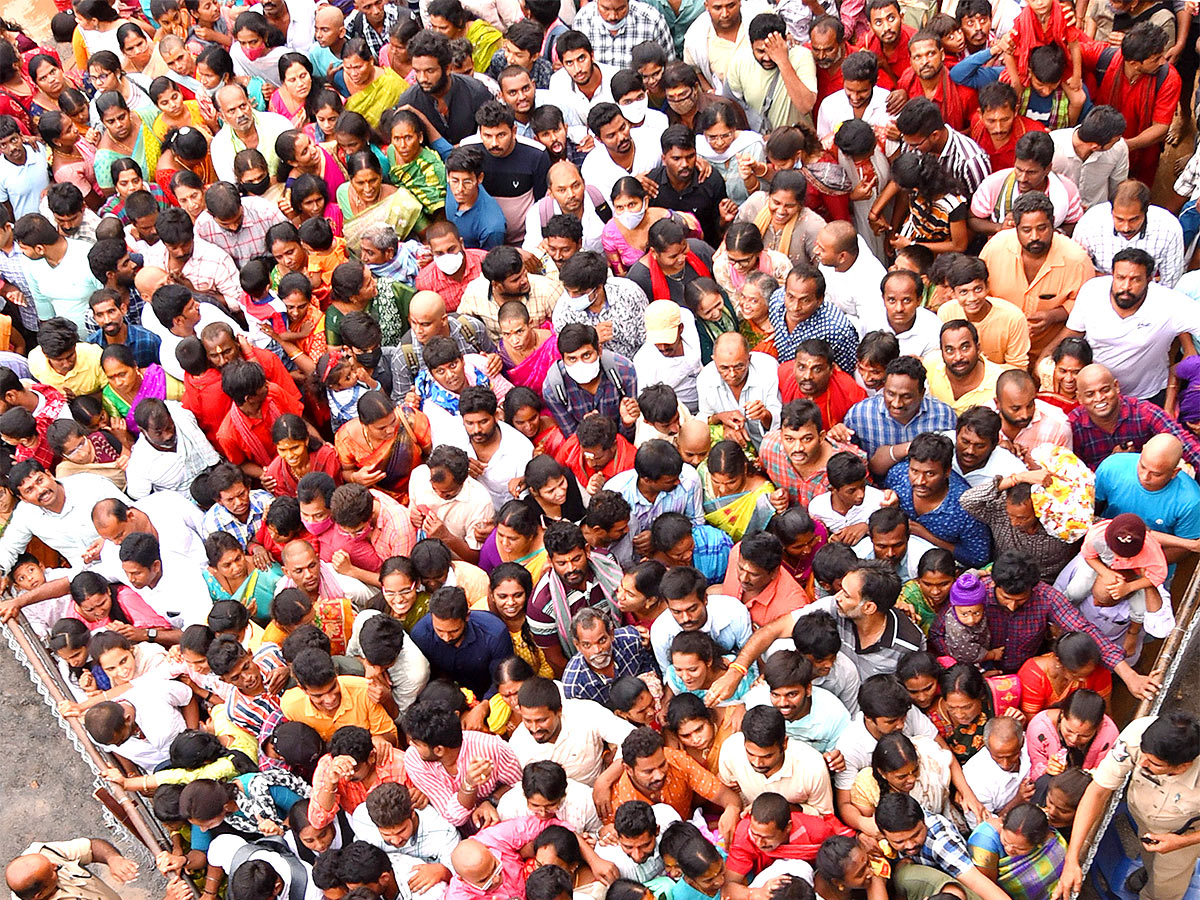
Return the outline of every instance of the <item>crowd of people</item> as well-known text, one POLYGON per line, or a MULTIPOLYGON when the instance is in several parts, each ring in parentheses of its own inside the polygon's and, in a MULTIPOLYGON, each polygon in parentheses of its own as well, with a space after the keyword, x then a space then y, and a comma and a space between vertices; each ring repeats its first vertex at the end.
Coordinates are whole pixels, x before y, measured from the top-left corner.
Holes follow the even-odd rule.
MULTIPOLYGON (((156 857, 171 900, 515 900, 1058 900, 1080 890, 1086 841, 1114 793, 1124 791, 1143 857, 1123 886, 1146 900, 1191 897, 1200 844, 1200 722, 1181 711, 1131 720, 1126 711, 1161 688, 1154 662, 1200 548, 1200 209, 1200 157, 1162 153, 1190 137, 1200 32, 1190 0, 776 0, 321 0, 59 0, 46 41, 0 21, 0 618, 26 617, 72 690, 59 708, 116 760, 107 780, 146 798, 172 840, 156 857)), ((123 883, 138 870, 104 839, 32 836, 5 876, 16 898, 119 897, 88 865, 123 883)))

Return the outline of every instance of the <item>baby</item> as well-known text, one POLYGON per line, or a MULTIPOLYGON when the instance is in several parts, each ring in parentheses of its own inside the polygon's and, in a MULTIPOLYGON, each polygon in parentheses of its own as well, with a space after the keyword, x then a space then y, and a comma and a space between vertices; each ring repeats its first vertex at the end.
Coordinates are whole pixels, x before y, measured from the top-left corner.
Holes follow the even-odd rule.
POLYGON ((958 577, 950 590, 950 607, 945 618, 945 643, 947 651, 956 661, 976 665, 986 660, 998 660, 1001 656, 1003 648, 989 649, 991 640, 984 610, 986 588, 974 572, 966 572, 958 577))

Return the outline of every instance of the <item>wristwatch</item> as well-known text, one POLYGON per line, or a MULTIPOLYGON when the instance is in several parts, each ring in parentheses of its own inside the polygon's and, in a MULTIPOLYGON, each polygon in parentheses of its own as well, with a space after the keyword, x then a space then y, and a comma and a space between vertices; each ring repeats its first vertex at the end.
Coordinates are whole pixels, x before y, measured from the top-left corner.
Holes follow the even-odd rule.
POLYGON ((147 637, 150 642, 154 642, 157 641, 158 635, 158 628, 148 628, 147 631, 147 637))

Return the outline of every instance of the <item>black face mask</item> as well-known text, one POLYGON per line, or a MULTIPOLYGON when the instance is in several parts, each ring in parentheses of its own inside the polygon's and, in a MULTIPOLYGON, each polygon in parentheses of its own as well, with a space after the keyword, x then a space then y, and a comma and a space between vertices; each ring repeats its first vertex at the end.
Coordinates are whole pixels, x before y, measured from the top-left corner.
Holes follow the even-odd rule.
POLYGON ((241 194, 259 196, 264 195, 270 186, 270 179, 268 175, 256 181, 252 181, 240 182, 238 187, 241 194))
POLYGON ((357 361, 368 371, 372 372, 378 365, 382 358, 382 351, 380 347, 374 350, 357 352, 356 357, 357 361))

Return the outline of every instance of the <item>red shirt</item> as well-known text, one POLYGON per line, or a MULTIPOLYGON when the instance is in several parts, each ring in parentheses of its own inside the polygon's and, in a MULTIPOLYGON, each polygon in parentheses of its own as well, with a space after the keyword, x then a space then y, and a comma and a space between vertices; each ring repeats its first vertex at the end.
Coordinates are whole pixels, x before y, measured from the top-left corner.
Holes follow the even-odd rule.
POLYGON ((750 814, 743 816, 736 827, 732 845, 729 849, 727 862, 730 870, 736 874, 749 877, 762 871, 775 861, 781 859, 813 861, 819 848, 824 840, 833 835, 853 836, 854 832, 832 815, 821 817, 793 811, 791 815, 790 833, 787 841, 771 851, 764 851, 751 840, 749 834, 750 814))
MULTIPOLYGON (((956 130, 964 133, 969 130, 972 113, 978 111, 978 102, 976 92, 972 89, 954 82, 950 78, 948 68, 943 67, 939 82, 931 99, 939 107, 946 123, 956 130)), ((913 70, 909 69, 899 79, 898 88, 905 91, 910 98, 926 97, 923 85, 913 70)))
MULTIPOLYGON (((867 397, 866 391, 850 376, 834 366, 827 390, 823 394, 809 398, 817 405, 821 412, 823 429, 827 429, 843 421, 846 414, 851 407, 867 397)), ((786 403, 804 397, 796 381, 794 363, 790 361, 778 365, 778 381, 782 402, 786 403)))
POLYGON ((969 136, 978 143, 991 159, 993 171, 1011 168, 1015 165, 1015 149, 1017 141, 1025 134, 1034 131, 1046 131, 1045 127, 1040 123, 1025 116, 1016 116, 1008 142, 1001 147, 996 146, 992 137, 983 124, 980 113, 975 112, 969 136))
MULTIPOLYGON (((278 416, 284 413, 303 415, 303 407, 299 400, 286 395, 279 386, 269 382, 267 386, 269 402, 273 402, 278 408, 278 415, 268 418, 265 407, 258 418, 245 417, 251 431, 271 456, 274 457, 274 443, 271 437, 271 431, 278 416)), ((230 402, 230 408, 216 434, 216 446, 225 456, 228 461, 238 465, 248 460, 255 461, 255 448, 246 446, 232 420, 233 406, 230 402)))
MULTIPOLYGON (((817 94, 817 106, 825 97, 843 89, 844 83, 841 62, 827 69, 816 66, 816 72, 818 89, 817 94)), ((844 42, 843 47, 843 59, 860 48, 844 42)), ((805 46, 811 50, 811 44, 805 44, 805 46)))
POLYGON ((878 85, 893 90, 901 76, 911 68, 908 47, 910 40, 915 33, 915 29, 909 26, 902 26, 900 39, 892 52, 886 52, 877 36, 871 31, 867 38, 865 48, 875 54, 879 60, 879 72, 878 85))
POLYGON ((461 281, 448 277, 431 261, 418 272, 415 281, 416 290, 432 290, 440 295, 448 312, 457 310, 466 287, 469 283, 481 274, 481 261, 486 255, 486 250, 467 248, 464 255, 466 267, 461 281))
MULTIPOLYGON (((584 462, 577 435, 574 434, 562 444, 555 456, 557 461, 571 470, 581 487, 585 489, 592 476, 598 473, 584 462)), ((606 481, 619 473, 633 468, 636 451, 626 438, 618 433, 616 441, 616 455, 601 472, 606 481)))
MULTIPOLYGON (((208 439, 213 443, 232 403, 231 399, 220 388, 220 370, 211 367, 199 376, 185 375, 185 387, 182 405, 195 415, 198 423, 208 439)), ((268 351, 252 347, 253 353, 251 358, 262 366, 268 382, 277 385, 285 395, 300 403, 300 392, 292 378, 278 357, 268 351)))

